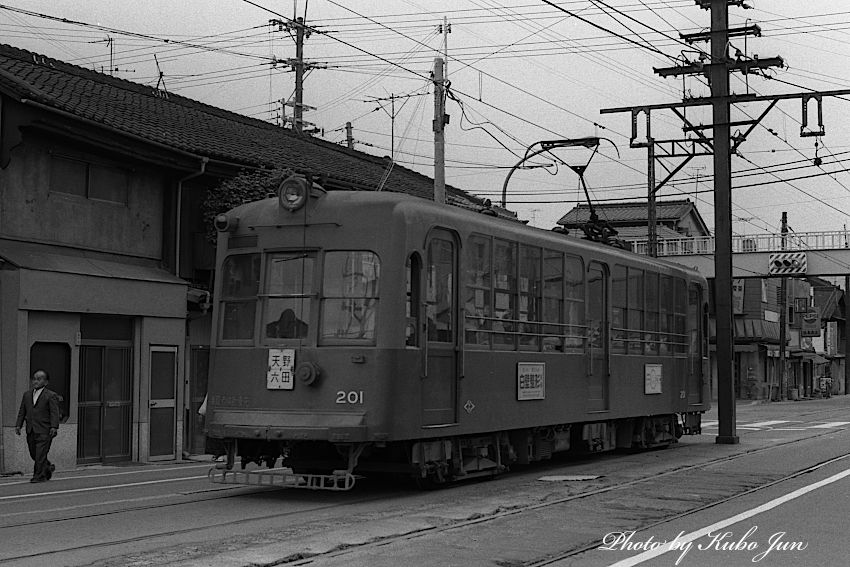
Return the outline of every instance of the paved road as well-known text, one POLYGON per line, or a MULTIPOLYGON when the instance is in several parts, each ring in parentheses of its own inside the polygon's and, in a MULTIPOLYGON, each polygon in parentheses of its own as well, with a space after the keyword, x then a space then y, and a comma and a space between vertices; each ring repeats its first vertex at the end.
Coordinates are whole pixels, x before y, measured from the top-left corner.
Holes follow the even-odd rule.
MULTIPOLYGON (((209 463, 90 468, 59 474, 48 484, 32 485, 18 478, 0 479, 0 565, 95 565, 103 567, 124 565, 236 566, 277 564, 308 565, 430 566, 435 565, 607 565, 638 553, 596 550, 607 533, 621 531, 662 536, 685 528, 691 533, 801 487, 836 471, 830 468, 785 481, 784 477, 846 453, 850 438, 850 396, 824 400, 738 406, 740 445, 715 445, 714 412, 707 414, 705 435, 687 438, 668 450, 599 456, 591 459, 562 459, 518 470, 493 481, 468 483, 432 492, 418 492, 403 484, 376 480, 360 484, 352 493, 323 493, 209 485, 205 475, 209 463), (720 505, 716 503, 750 491, 755 492, 720 505)), ((759 516, 759 537, 782 530, 782 511, 801 504, 799 529, 811 524, 803 519, 808 510, 828 510, 831 504, 847 505, 837 497, 847 483, 843 479, 776 508, 776 516, 759 516), (809 502, 825 494, 823 501, 809 502)), ((785 529, 794 541, 820 542, 807 532, 785 529)), ((685 559, 701 558, 713 565, 711 555, 690 552, 685 559)), ((737 535, 752 518, 727 528, 737 535)), ((842 549, 834 544, 820 546, 828 553, 842 549)), ((832 538, 831 525, 829 521, 822 532, 832 538)), ((824 554, 819 564, 832 565, 824 554)))

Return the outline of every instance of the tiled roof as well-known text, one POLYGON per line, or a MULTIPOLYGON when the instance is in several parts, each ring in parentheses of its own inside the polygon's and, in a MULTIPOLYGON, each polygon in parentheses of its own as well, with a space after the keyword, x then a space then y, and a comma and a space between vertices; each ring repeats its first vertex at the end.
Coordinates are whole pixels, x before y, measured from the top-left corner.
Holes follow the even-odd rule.
MULTIPOLYGON (((19 101, 32 101, 98 124, 115 131, 181 151, 242 167, 280 167, 329 178, 342 187, 374 188, 379 185, 386 171, 387 160, 307 136, 174 94, 165 94, 152 87, 113 77, 7 45, 0 45, 0 92, 19 101)), ((433 179, 395 164, 385 185, 386 190, 403 192, 426 198, 433 197, 433 179)), ((480 199, 454 187, 447 187, 448 199, 454 204, 481 203, 480 199)))
MULTIPOLYGON (((616 227, 620 225, 630 225, 647 222, 647 203, 645 202, 627 203, 595 204, 594 209, 600 219, 607 221, 616 227)), ((689 199, 684 200, 656 201, 656 217, 658 222, 671 221, 678 221, 685 217, 693 208, 693 204, 689 199)), ((556 223, 568 227, 579 226, 589 220, 590 210, 588 205, 579 204, 560 219, 556 223)))

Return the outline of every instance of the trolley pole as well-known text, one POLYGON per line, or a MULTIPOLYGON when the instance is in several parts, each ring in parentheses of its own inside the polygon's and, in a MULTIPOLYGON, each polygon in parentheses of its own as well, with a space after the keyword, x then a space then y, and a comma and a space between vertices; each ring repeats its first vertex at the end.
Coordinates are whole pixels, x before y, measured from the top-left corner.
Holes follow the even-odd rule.
POLYGON ((434 87, 434 118, 433 122, 434 140, 434 201, 442 204, 446 203, 445 176, 445 140, 444 136, 445 116, 444 74, 443 59, 438 57, 434 61, 433 77, 434 87))

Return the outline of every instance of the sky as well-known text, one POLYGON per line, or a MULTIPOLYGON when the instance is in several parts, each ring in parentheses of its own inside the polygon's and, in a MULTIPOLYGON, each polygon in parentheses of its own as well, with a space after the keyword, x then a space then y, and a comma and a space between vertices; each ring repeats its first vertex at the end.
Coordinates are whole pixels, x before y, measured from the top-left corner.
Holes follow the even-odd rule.
MULTIPOLYGON (((286 60, 296 56, 292 31, 269 21, 304 17, 309 33, 304 42, 304 58, 309 67, 304 83, 305 120, 316 126, 315 136, 345 145, 345 122, 351 122, 355 149, 379 156, 393 155, 397 163, 432 177, 434 97, 431 75, 436 57, 446 57, 449 83, 446 133, 446 182, 499 204, 509 170, 540 141, 599 137, 597 151, 578 145, 532 157, 509 177, 506 205, 535 226, 550 229, 562 215, 586 199, 574 167, 582 168, 590 199, 595 203, 647 200, 647 149, 630 146, 632 119, 630 112, 605 113, 601 110, 673 103, 709 95, 705 76, 664 77, 653 71, 698 61, 707 43, 686 44, 679 36, 708 30, 710 15, 692 0, 395 0, 216 0, 149 0, 142 2, 103 0, 0 0, 0 41, 72 63, 277 124, 292 112, 279 101, 293 100, 294 74, 286 60)), ((787 212, 790 231, 843 231, 850 211, 850 94, 821 98, 824 136, 801 136, 803 115, 801 99, 733 105, 732 122, 744 123, 762 117, 733 155, 733 233, 745 235, 779 232, 782 212, 787 212)), ((733 94, 774 95, 850 89, 850 6, 828 0, 747 0, 752 9, 730 8, 730 28, 758 25, 762 35, 732 38, 729 50, 743 59, 781 57, 785 65, 746 75, 733 73, 730 83, 733 94)), ((657 193, 658 200, 690 198, 711 230, 714 225, 712 157, 700 156, 687 162, 657 193)), ((653 110, 650 121, 652 138, 667 141, 694 137, 683 131, 683 120, 668 110, 653 110)), ((688 108, 686 118, 695 126, 712 124, 708 108, 688 108)), ((663 180, 682 160, 678 157, 656 164, 656 179, 663 180)), ((808 102, 807 133, 818 129, 817 100, 808 102)), ((636 128, 637 143, 646 139, 645 118, 641 115, 636 128)), ((732 132, 747 132, 748 124, 736 124, 732 132)))

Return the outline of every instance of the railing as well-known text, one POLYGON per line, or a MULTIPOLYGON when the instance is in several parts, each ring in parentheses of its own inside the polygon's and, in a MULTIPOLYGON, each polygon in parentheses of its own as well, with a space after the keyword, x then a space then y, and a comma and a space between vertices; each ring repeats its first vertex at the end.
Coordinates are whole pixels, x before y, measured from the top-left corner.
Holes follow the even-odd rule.
MULTIPOLYGON (((789 233, 785 235, 777 234, 738 235, 732 237, 732 253, 827 250, 850 248, 850 232, 842 230, 840 231, 789 233)), ((674 239, 659 239, 657 245, 657 256, 670 256, 715 254, 715 237, 683 237, 674 239)), ((646 255, 648 251, 648 239, 631 240, 633 252, 646 255)))

